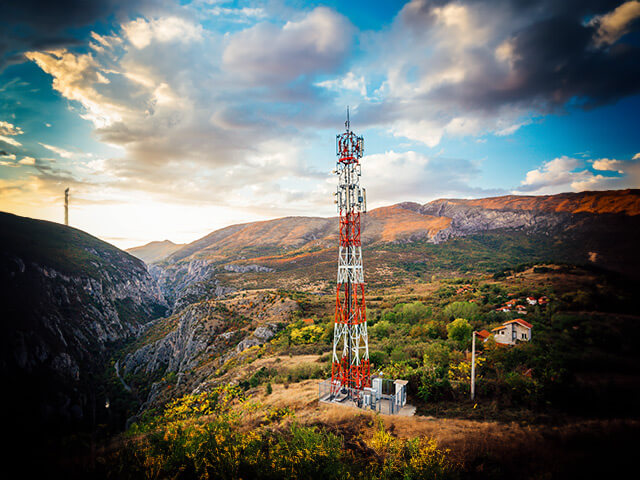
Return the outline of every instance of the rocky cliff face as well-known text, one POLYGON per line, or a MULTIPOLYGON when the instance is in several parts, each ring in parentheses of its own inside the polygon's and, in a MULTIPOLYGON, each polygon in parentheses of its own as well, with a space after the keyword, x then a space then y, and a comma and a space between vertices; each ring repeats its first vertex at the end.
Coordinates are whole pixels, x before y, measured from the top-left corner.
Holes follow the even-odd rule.
POLYGON ((503 229, 518 230, 525 230, 535 232, 549 232, 570 221, 572 215, 568 213, 562 213, 533 210, 500 210, 486 209, 479 206, 462 204, 447 200, 438 200, 424 205, 412 204, 401 204, 404 208, 413 209, 423 214, 438 217, 446 217, 451 219, 449 226, 435 233, 431 238, 432 243, 440 243, 451 238, 479 233, 486 231, 503 229))
POLYGON ((151 265, 149 271, 171 306, 173 312, 178 312, 188 305, 206 298, 214 298, 222 296, 234 289, 222 286, 215 277, 216 267, 215 263, 209 260, 196 259, 175 264, 161 265, 151 265))
POLYGON ((166 325, 157 324, 149 327, 146 332, 149 340, 142 339, 137 348, 125 355, 120 364, 123 375, 129 379, 142 378, 141 391, 149 390, 143 402, 146 407, 161 402, 167 386, 173 394, 177 390, 183 393, 194 391, 203 382, 209 380, 214 371, 228 360, 250 347, 263 344, 275 336, 282 324, 288 322, 292 313, 300 309, 296 301, 272 292, 245 293, 242 297, 219 300, 211 299, 191 304, 166 320, 169 332, 165 333, 166 325), (164 331, 161 336, 155 335, 159 331, 164 331))
POLYGON ((161 292, 149 274, 143 262, 81 231, 53 223, 0 214, 1 234, 0 241, 0 297, 2 301, 2 348, 0 369, 4 378, 14 382, 21 405, 33 408, 32 415, 42 414, 44 419, 84 419, 87 413, 88 399, 97 392, 94 388, 100 375, 104 372, 110 349, 116 344, 137 336, 146 323, 165 313, 167 304, 161 292))

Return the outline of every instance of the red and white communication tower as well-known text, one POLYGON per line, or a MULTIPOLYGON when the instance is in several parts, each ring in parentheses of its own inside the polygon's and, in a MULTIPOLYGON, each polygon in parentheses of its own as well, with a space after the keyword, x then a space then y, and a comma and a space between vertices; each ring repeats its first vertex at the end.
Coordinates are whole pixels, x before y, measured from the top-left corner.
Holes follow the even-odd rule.
POLYGON ((350 132, 349 110, 347 110, 346 132, 338 135, 336 140, 338 161, 335 172, 339 180, 336 195, 336 201, 339 214, 339 253, 333 349, 331 392, 332 397, 342 391, 352 398, 353 389, 360 390, 371 385, 364 289, 364 280, 361 241, 361 213, 366 213, 366 191, 360 187, 361 165, 364 144, 363 137, 350 132))

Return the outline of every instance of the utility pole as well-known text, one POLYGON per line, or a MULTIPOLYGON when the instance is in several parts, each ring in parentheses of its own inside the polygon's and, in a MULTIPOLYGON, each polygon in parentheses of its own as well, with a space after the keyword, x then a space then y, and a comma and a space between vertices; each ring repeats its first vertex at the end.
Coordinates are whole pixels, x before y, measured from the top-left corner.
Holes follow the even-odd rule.
POLYGON ((69 209, 69 190, 68 186, 65 190, 64 210, 65 216, 65 225, 68 226, 69 224, 68 207, 69 209))
POLYGON ((476 331, 472 331, 472 350, 471 373, 471 400, 473 401, 475 398, 475 353, 476 349, 475 347, 476 335, 476 331))

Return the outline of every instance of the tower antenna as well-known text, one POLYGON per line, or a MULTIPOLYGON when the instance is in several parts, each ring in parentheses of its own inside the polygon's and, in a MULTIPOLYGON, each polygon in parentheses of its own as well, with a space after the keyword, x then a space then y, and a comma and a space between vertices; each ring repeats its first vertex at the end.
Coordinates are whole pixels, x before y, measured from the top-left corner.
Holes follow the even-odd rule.
POLYGON ((347 109, 346 132, 336 136, 338 162, 336 170, 338 177, 336 200, 339 216, 339 251, 333 348, 332 361, 331 398, 341 393, 354 400, 359 397, 363 389, 371 386, 364 288, 364 280, 361 243, 361 214, 366 212, 366 191, 360 187, 361 166, 360 161, 363 154, 363 138, 350 131, 349 107, 347 109))

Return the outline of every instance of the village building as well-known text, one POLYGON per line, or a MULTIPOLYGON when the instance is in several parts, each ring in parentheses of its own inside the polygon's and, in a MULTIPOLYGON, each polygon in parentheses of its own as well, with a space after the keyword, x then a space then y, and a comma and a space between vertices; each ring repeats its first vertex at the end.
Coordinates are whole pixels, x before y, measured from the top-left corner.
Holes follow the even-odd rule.
POLYGON ((492 329, 496 343, 507 345, 514 345, 518 341, 530 341, 532 334, 532 324, 529 323, 521 319, 517 319, 505 322, 502 326, 492 329))
POLYGON ((491 334, 490 332, 484 329, 483 330, 476 332, 476 334, 483 342, 483 343, 487 341, 490 338, 491 334))
POLYGON ((527 301, 529 304, 530 305, 535 305, 539 302, 538 301, 536 298, 532 297, 527 297, 527 301))

